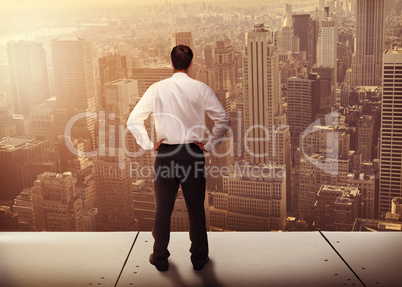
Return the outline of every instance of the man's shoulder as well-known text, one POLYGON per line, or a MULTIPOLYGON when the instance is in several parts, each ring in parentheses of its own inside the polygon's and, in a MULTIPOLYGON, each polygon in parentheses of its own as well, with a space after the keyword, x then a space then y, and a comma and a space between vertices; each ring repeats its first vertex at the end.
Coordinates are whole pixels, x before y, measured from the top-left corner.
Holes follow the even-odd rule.
POLYGON ((172 79, 169 77, 170 78, 166 78, 153 83, 151 86, 151 87, 154 86, 160 85, 168 82, 172 79))
MULTIPOLYGON (((185 80, 186 83, 190 83, 191 85, 196 86, 201 90, 202 90, 208 93, 213 92, 212 88, 210 86, 203 82, 192 78, 190 77, 186 77, 185 80)), ((161 81, 156 82, 149 87, 151 88, 160 87, 166 85, 170 85, 171 83, 176 81, 173 76, 168 78, 160 80, 161 81)))
POLYGON ((171 78, 167 78, 160 80, 151 84, 148 88, 148 90, 151 90, 156 89, 161 86, 169 84, 169 83, 171 80, 171 78))
POLYGON ((212 88, 205 83, 203 82, 189 77, 189 81, 192 81, 195 85, 199 85, 201 89, 202 88, 207 90, 211 90, 212 92, 212 88))

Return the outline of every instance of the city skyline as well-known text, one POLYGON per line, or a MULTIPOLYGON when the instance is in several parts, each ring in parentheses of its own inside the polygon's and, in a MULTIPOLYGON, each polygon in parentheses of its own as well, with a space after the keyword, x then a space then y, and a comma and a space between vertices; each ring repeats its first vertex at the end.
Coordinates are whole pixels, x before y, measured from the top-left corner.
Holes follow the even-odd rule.
MULTIPOLYGON (((216 151, 206 155, 208 230, 247 231, 311 230, 352 231, 355 222, 370 220, 402 225, 402 215, 392 199, 401 197, 402 166, 398 144, 402 134, 396 114, 402 112, 399 73, 402 52, 401 0, 390 0, 374 13, 362 0, 315 1, 253 1, 248 5, 235 1, 150 1, 144 9, 134 8, 140 3, 127 1, 95 3, 91 1, 51 4, 48 13, 40 8, 49 1, 35 1, 34 13, 21 22, 16 21, 29 13, 11 5, 0 30, 0 70, 0 224, 0 230, 61 230, 92 231, 149 230, 152 223, 153 165, 156 153, 142 150, 125 126, 128 115, 149 86, 171 76, 170 49, 177 44, 189 45, 194 51, 193 65, 188 74, 211 87, 232 121, 231 128, 216 151), (365 40, 364 35, 373 30, 365 25, 371 18, 379 22, 380 39, 365 40), (383 44, 385 54, 379 52, 383 44)), ((178 203, 172 218, 173 230, 184 230, 187 225, 185 205, 178 203)), ((150 139, 156 139, 151 116, 145 124, 150 139)), ((212 128, 207 118, 204 129, 212 128)))

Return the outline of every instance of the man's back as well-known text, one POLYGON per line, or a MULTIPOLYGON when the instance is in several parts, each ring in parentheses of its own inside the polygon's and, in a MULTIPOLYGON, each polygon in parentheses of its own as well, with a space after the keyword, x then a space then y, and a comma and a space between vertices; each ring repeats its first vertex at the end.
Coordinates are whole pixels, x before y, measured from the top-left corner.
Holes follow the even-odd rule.
MULTIPOLYGON (((134 124, 140 124, 150 112, 153 112, 157 137, 157 142, 163 139, 163 143, 172 144, 191 143, 195 141, 202 141, 206 130, 205 123, 205 111, 212 120, 216 121, 217 126, 221 125, 221 129, 227 129, 228 119, 225 111, 210 87, 199 81, 192 79, 185 73, 178 72, 173 74, 172 77, 153 84, 144 94, 141 100, 134 109, 132 115, 140 115, 140 117, 135 118, 131 115, 128 123, 128 127, 134 124), (220 118, 225 120, 220 122, 220 118)), ((144 140, 143 143, 146 146, 151 143, 144 140)), ((207 148, 212 146, 210 142, 207 148)))
POLYGON ((210 88, 202 82, 194 80, 184 73, 174 73, 172 77, 161 81, 153 85, 153 89, 155 100, 155 111, 165 112, 169 112, 177 115, 184 116, 183 121, 188 122, 195 121, 193 116, 198 116, 198 113, 203 110, 206 97, 213 93, 210 88))

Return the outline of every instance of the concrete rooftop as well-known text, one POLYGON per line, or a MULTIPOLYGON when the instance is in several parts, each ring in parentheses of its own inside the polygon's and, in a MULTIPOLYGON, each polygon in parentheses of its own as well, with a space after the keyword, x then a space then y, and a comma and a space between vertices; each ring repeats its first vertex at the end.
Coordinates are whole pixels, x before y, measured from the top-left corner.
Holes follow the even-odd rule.
POLYGON ((150 232, 115 232, 111 233, 95 232, 74 233, 36 232, 1 232, 0 237, 0 286, 9 287, 39 287, 50 286, 54 287, 81 286, 176 286, 277 286, 402 286, 402 233, 398 232, 218 232, 209 232, 210 261, 202 271, 194 271, 190 261, 188 232, 172 232, 170 247, 170 266, 168 272, 159 272, 147 261, 152 249, 153 239, 150 232))

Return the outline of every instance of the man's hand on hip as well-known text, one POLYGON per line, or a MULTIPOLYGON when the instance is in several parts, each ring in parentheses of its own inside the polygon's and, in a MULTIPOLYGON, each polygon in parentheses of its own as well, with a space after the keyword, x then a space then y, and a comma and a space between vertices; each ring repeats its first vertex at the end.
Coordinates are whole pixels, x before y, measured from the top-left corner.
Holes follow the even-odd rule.
POLYGON ((209 152, 204 148, 204 144, 202 144, 202 143, 195 141, 192 142, 197 145, 202 151, 209 152))
POLYGON ((156 150, 157 151, 162 143, 165 139, 163 139, 154 144, 154 146, 152 150, 156 150))

